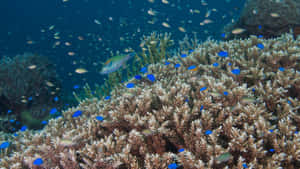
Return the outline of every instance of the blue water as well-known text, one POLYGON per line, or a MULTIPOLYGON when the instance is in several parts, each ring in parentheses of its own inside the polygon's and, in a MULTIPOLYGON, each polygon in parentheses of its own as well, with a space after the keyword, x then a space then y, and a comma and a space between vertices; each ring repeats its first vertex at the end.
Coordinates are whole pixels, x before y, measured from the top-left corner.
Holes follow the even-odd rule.
POLYGON ((0 2, 0 18, 1 22, 0 33, 0 57, 7 56, 11 57, 26 52, 35 53, 47 57, 53 63, 61 81, 61 93, 60 98, 67 94, 70 98, 75 84, 82 87, 85 83, 92 84, 103 84, 105 76, 100 74, 101 67, 100 62, 103 62, 109 58, 111 52, 115 53, 118 51, 123 52, 126 48, 131 47, 136 51, 140 51, 139 45, 143 35, 150 35, 150 33, 155 31, 161 33, 170 32, 177 48, 178 46, 178 40, 182 40, 185 35, 192 37, 194 32, 197 34, 199 41, 204 41, 209 37, 220 40, 223 26, 228 23, 233 19, 238 17, 245 1, 241 0, 228 3, 224 0, 207 0, 208 5, 202 5, 203 0, 169 0, 170 4, 164 4, 159 0, 155 0, 154 4, 146 0, 71 0, 64 2, 61 0, 10 0, 0 2), (201 27, 199 23, 205 19, 206 11, 215 9, 208 18, 214 22, 201 27), (84 74, 76 74, 74 70, 79 67, 83 67, 88 69, 88 73, 84 74), (150 8, 157 12, 156 16, 150 16, 147 12, 150 8), (170 24, 170 28, 163 27, 161 22, 166 22, 170 24), (147 22, 156 17, 156 21, 153 25, 147 22), (177 27, 183 27, 187 32, 181 32, 177 27), (196 9, 199 10, 200 14, 189 12, 196 9), (69 56, 67 52, 74 52, 75 56, 69 56), (59 39, 55 39, 54 34, 58 32, 59 39), (60 45, 53 47, 56 42, 60 42, 60 45), (120 37, 126 39, 121 42, 120 37), (64 44, 71 43, 70 47, 64 44), (97 20, 102 24, 96 24, 97 20), (84 38, 80 41, 78 37, 84 38), (54 25, 53 29, 49 28, 54 25))

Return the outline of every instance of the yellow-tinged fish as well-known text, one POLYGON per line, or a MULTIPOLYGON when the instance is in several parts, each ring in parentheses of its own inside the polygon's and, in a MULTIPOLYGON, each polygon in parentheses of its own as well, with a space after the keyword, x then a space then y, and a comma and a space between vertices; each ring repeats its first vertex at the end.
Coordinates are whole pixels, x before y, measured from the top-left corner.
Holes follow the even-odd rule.
POLYGON ((232 34, 240 34, 246 31, 245 29, 241 28, 237 28, 233 30, 232 29, 232 34))
POLYGON ((166 0, 162 0, 162 3, 167 4, 168 4, 170 3, 166 0))
POLYGON ((74 71, 79 74, 83 74, 88 72, 86 69, 82 68, 78 68, 74 71))
POLYGON ((274 18, 277 18, 281 16, 277 13, 270 13, 270 16, 274 18))
POLYGON ((49 28, 49 30, 53 30, 55 27, 55 25, 51 25, 49 28))
POLYGON ((125 65, 127 61, 136 55, 133 51, 132 53, 130 53, 126 55, 121 55, 115 56, 111 58, 104 63, 104 66, 100 72, 102 74, 107 74, 117 71, 120 67, 125 65))
POLYGON ((184 32, 186 32, 185 28, 181 27, 178 27, 179 31, 184 32))
POLYGON ((202 22, 205 24, 208 24, 214 22, 210 19, 206 19, 202 22))
POLYGON ((150 15, 155 16, 157 12, 151 9, 151 8, 146 12, 150 15))
POLYGON ((34 69, 38 66, 34 65, 31 65, 27 67, 30 69, 34 69))
POLYGON ((50 87, 56 86, 52 83, 53 82, 48 81, 46 81, 46 85, 50 87))
POLYGON ((170 26, 167 22, 163 22, 162 25, 163 26, 167 28, 170 28, 170 26))

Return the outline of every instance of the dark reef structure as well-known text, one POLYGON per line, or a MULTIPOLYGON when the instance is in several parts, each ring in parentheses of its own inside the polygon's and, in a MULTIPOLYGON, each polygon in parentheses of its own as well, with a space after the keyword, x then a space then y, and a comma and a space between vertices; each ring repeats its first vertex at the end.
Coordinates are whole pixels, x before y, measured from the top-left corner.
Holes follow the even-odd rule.
POLYGON ((3 57, 0 62, 0 99, 1 131, 8 132, 12 132, 13 128, 18 128, 18 124, 15 124, 16 121, 20 122, 20 125, 26 125, 30 128, 38 128, 38 126, 31 124, 32 120, 45 118, 49 113, 50 108, 55 104, 53 100, 59 93, 59 89, 60 83, 53 64, 52 65, 46 57, 30 53, 25 53, 25 54, 12 57, 3 57), (14 122, 8 122, 8 120, 12 120, 14 118, 14 122))
POLYGON ((247 0, 243 10, 239 18, 236 22, 225 25, 224 32, 228 34, 226 39, 239 38, 245 38, 250 36, 248 35, 261 35, 266 38, 270 38, 279 36, 292 30, 294 32, 294 36, 295 40, 300 33, 299 29, 300 29, 300 0, 247 0), (240 34, 232 34, 232 30, 237 28, 242 28, 246 30, 246 31, 240 34))

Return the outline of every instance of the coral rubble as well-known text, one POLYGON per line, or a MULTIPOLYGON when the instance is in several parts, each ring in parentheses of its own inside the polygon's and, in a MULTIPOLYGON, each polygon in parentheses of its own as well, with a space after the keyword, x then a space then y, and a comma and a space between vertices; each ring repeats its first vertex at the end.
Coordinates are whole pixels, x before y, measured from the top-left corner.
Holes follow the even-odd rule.
MULTIPOLYGON (((244 40, 234 40, 226 42, 207 41, 199 46, 185 58, 173 56, 165 62, 148 65, 148 74, 139 79, 130 79, 128 83, 136 85, 122 85, 113 90, 109 99, 85 99, 76 107, 71 108, 64 112, 62 117, 50 120, 48 125, 43 130, 34 132, 30 131, 18 132, 18 136, 9 139, 10 146, 2 150, 0 168, 79 168, 94 169, 99 168, 118 169, 155 169, 173 167, 188 169, 201 168, 270 168, 300 168, 300 133, 298 133, 300 126, 300 75, 299 70, 300 42, 295 40, 288 34, 275 39, 264 40, 253 36, 244 40), (150 73, 152 78, 147 78, 150 73)), ((2 142, 7 141, 8 137, 0 138, 2 142)))

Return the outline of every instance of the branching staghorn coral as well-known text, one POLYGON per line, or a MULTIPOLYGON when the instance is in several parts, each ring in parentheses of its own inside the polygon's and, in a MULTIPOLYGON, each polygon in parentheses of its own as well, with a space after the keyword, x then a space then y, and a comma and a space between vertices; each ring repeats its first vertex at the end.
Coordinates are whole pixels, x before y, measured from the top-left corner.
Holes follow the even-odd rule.
POLYGON ((85 98, 89 98, 96 97, 100 98, 104 96, 109 96, 112 89, 119 86, 121 82, 129 79, 140 72, 142 67, 146 68, 148 64, 153 64, 166 59, 171 56, 169 49, 174 43, 171 37, 171 33, 159 34, 157 32, 153 32, 148 36, 143 36, 143 38, 140 46, 142 49, 142 53, 136 54, 134 60, 124 69, 119 69, 118 71, 110 73, 104 83, 100 85, 96 84, 94 92, 92 92, 90 86, 87 84, 85 84, 84 89, 81 93, 73 93, 75 99, 79 102, 85 98))
POLYGON ((173 44, 173 40, 171 40, 171 35, 170 33, 160 34, 154 32, 149 36, 144 36, 142 40, 142 42, 140 46, 142 47, 141 59, 142 65, 151 64, 152 64, 170 57, 170 55, 171 54, 167 53, 167 49, 171 47, 173 44))
POLYGON ((188 38, 188 37, 186 34, 182 41, 179 41, 180 51, 180 53, 184 53, 184 52, 186 53, 191 50, 195 49, 199 43, 199 40, 198 40, 196 32, 193 32, 194 36, 193 39, 188 38))
MULTIPOLYGON (((123 84, 112 91, 110 99, 86 99, 77 106, 69 109, 63 113, 63 117, 50 120, 48 125, 42 130, 34 133, 30 131, 18 132, 19 136, 9 139, 11 146, 7 148, 9 152, 1 154, 1 168, 79 168, 94 169, 98 168, 115 169, 144 169, 167 168, 171 166, 188 169, 201 168, 270 168, 300 168, 300 162, 300 125, 299 78, 300 80, 299 67, 295 62, 299 62, 299 41, 292 40, 292 35, 285 35, 280 38, 265 40, 252 37, 248 39, 223 42, 206 41, 202 44, 192 53, 185 58, 179 59, 175 57, 168 59, 169 65, 164 62, 149 65, 147 74, 143 75, 142 79, 130 79, 126 84, 133 83, 135 87, 129 87, 123 84), (209 58, 206 63, 200 62, 203 56, 209 58), (43 159, 43 164, 35 164, 36 159, 43 159), (150 81, 147 75, 155 75, 155 80, 150 81), (263 44, 265 48, 258 48, 256 44, 263 44), (279 62, 273 65, 271 57, 279 62), (275 43, 279 43, 277 47, 273 47, 275 43), (174 67, 178 62, 182 65, 174 67)), ((4 141, 9 138, 0 138, 4 141)))

